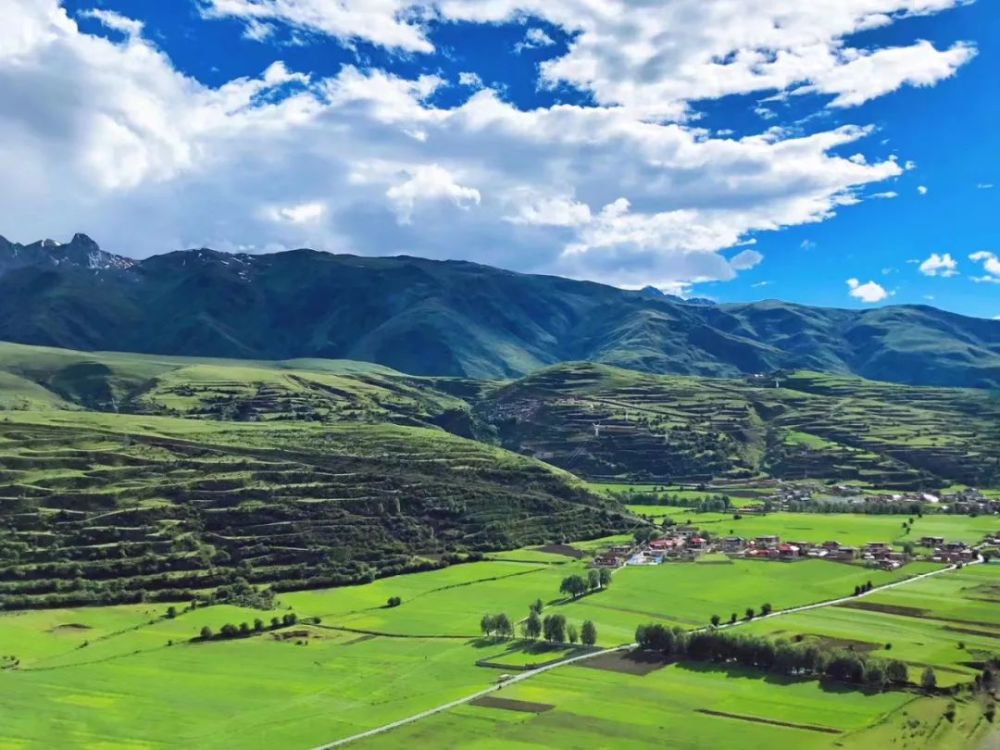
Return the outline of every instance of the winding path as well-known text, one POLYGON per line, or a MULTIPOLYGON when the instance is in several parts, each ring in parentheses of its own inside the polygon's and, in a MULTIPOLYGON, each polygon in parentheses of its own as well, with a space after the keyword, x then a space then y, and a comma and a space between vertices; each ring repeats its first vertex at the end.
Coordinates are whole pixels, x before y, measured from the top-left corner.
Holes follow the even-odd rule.
MULTIPOLYGON (((633 649, 636 644, 625 644, 617 647, 603 649, 572 657, 531 670, 522 672, 507 679, 477 692, 396 721, 392 722, 322 745, 310 749, 312 750, 328 750, 386 732, 462 705, 506 687, 531 678, 551 670, 606 654, 633 649)), ((861 598, 956 570, 958 565, 951 565, 946 567, 880 586, 859 594, 780 610, 756 617, 753 622, 836 605, 861 598)), ((746 624, 751 621, 742 621, 720 625, 719 629, 731 628, 746 624)), ((982 558, 964 564, 964 566, 979 564, 982 558)), ((710 629, 706 627, 696 629, 690 632, 697 632, 710 629)))

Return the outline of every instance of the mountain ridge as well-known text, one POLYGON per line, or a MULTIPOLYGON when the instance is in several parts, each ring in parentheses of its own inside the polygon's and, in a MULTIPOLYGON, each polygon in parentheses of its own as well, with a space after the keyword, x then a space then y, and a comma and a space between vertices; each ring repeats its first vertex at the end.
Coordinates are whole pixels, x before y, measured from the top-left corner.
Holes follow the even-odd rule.
POLYGON ((23 246, 0 239, 0 339, 30 344, 179 355, 275 359, 314 357, 367 360, 413 374, 497 378, 516 377, 559 362, 589 360, 650 372, 729 377, 781 369, 809 369, 919 385, 1000 387, 1000 322, 963 316, 921 305, 855 310, 811 307, 778 301, 710 304, 553 276, 523 274, 465 261, 437 261, 410 256, 378 257, 332 254, 305 248, 267 255, 229 254, 205 248, 170 252, 138 261, 106 252, 80 233, 64 245, 46 241, 23 246))

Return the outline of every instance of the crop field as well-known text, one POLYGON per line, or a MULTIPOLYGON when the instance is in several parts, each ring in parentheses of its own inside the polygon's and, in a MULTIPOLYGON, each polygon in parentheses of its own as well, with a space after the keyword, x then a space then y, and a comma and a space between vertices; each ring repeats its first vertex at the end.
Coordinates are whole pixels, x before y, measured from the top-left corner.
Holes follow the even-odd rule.
POLYGON ((310 748, 393 722, 497 686, 506 674, 525 677, 457 708, 358 743, 357 747, 742 747, 863 748, 868 741, 921 750, 989 739, 984 698, 964 691, 952 711, 911 687, 867 694, 854 685, 764 673, 726 663, 666 662, 599 650, 633 643, 638 625, 659 624, 700 631, 717 615, 740 631, 836 646, 908 662, 912 674, 932 665, 942 688, 967 685, 1000 649, 1000 565, 972 565, 956 571, 917 561, 891 573, 817 559, 783 563, 704 555, 697 561, 616 569, 608 586, 573 599, 559 590, 566 576, 587 574, 595 555, 616 544, 634 544, 667 516, 717 535, 764 536, 813 541, 916 543, 925 535, 973 543, 1000 529, 1000 519, 926 513, 905 530, 906 516, 788 513, 734 517, 740 507, 774 491, 777 477, 832 466, 831 478, 867 487, 967 485, 996 473, 994 402, 958 389, 912 389, 796 372, 774 389, 752 382, 657 377, 591 365, 562 365, 513 382, 413 377, 381 367, 343 361, 262 362, 75 352, 0 344, 0 749, 310 748), (596 627, 596 648, 553 636, 552 643, 522 638, 521 630, 535 601, 578 631, 586 620, 596 627), (721 493, 733 498, 733 513, 698 513, 683 507, 621 504, 637 492, 693 501, 721 493), (834 604, 868 582, 877 587, 936 570, 940 575, 834 604), (482 633, 483 615, 507 614, 516 635, 506 639, 482 633), (823 608, 784 615, 780 610, 814 604, 823 608), (588 659, 539 672, 569 657, 588 659))
POLYGON ((546 673, 530 681, 498 691, 506 705, 466 705, 354 745, 365 750, 400 747, 504 748, 589 748, 606 746, 612 738, 615 747, 634 749, 654 747, 687 748, 732 747, 763 750, 775 747, 827 748, 906 705, 913 698, 901 692, 868 696, 858 692, 825 690, 816 683, 779 680, 737 670, 710 669, 686 664, 668 665, 641 675, 629 671, 632 666, 626 660, 611 658, 599 668, 595 666, 571 666, 546 673))
POLYGON ((733 612, 741 619, 749 606, 756 611, 766 602, 776 609, 782 609, 851 595, 855 586, 870 581, 876 586, 940 568, 931 563, 914 563, 892 573, 869 570, 857 565, 812 560, 793 563, 729 560, 724 558, 716 561, 706 560, 695 563, 667 563, 657 566, 626 567, 617 573, 609 589, 566 604, 561 610, 572 621, 592 620, 596 623, 602 645, 615 645, 631 642, 637 625, 656 622, 689 628, 706 626, 714 613, 727 621, 733 612))
POLYGON ((969 681, 978 673, 981 662, 1000 651, 1000 564, 970 566, 945 575, 922 580, 902 589, 877 593, 860 601, 753 623, 747 630, 791 639, 800 638, 845 644, 872 656, 900 659, 908 663, 915 674, 929 665, 936 669, 938 684, 946 686, 969 681))
POLYGON ((745 515, 736 520, 733 514, 709 513, 693 513, 683 508, 668 506, 628 506, 636 514, 659 518, 667 516, 679 522, 692 524, 714 535, 737 535, 748 539, 763 535, 778 535, 783 539, 819 543, 833 539, 844 545, 859 546, 869 542, 885 542, 900 546, 908 541, 918 546, 923 536, 942 536, 948 541, 962 541, 970 544, 980 542, 986 534, 1000 532, 1000 517, 988 515, 974 517, 944 514, 926 514, 921 517, 913 516, 913 524, 909 531, 903 525, 911 516, 854 514, 839 513, 817 514, 776 512, 763 515, 745 515))

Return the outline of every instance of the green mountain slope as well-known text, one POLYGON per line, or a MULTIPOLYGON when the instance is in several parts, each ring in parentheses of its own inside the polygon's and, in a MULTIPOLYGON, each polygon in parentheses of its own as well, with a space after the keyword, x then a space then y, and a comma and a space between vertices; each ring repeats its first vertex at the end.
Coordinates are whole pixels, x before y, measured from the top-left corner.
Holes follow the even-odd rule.
POLYGON ((595 361, 651 372, 732 377, 777 369, 810 369, 914 384, 1000 387, 1000 322, 962 317, 921 305, 858 311, 813 308, 771 301, 744 305, 694 304, 671 297, 552 277, 524 275, 464 262, 440 262, 407 257, 364 258, 300 250, 269 255, 231 255, 205 250, 175 252, 138 262, 99 253, 88 239, 79 235, 69 245, 0 243, 0 340, 75 348, 254 359, 326 358, 371 361, 411 374, 498 378, 516 377, 565 361, 595 361))
POLYGON ((593 364, 568 364, 550 368, 487 393, 477 401, 476 417, 494 430, 503 446, 534 456, 584 476, 663 481, 705 481, 720 477, 747 478, 764 474, 775 477, 856 480, 883 487, 932 488, 958 482, 982 486, 1000 485, 1000 398, 987 392, 968 389, 912 387, 806 372, 737 380, 658 376, 593 364))

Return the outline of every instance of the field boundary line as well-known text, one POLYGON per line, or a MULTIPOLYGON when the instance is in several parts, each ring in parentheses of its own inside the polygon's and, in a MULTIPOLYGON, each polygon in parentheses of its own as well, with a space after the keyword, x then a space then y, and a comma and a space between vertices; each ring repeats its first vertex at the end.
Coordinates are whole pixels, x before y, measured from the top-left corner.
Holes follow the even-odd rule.
MULTIPOLYGON (((384 733, 460 706, 515 684, 560 667, 569 665, 599 656, 633 649, 638 644, 630 643, 572 657, 517 674, 503 681, 471 694, 421 712, 359 733, 310 748, 310 750, 329 750, 384 733)), ((958 565, 950 565, 943 568, 889 583, 859 594, 776 611, 753 619, 720 625, 718 629, 737 627, 761 620, 817 609, 863 598, 867 596, 960 569, 958 565)), ((982 563, 980 558, 962 565, 967 566, 982 563)), ((710 627, 700 627, 689 632, 701 632, 711 629, 710 627)))

